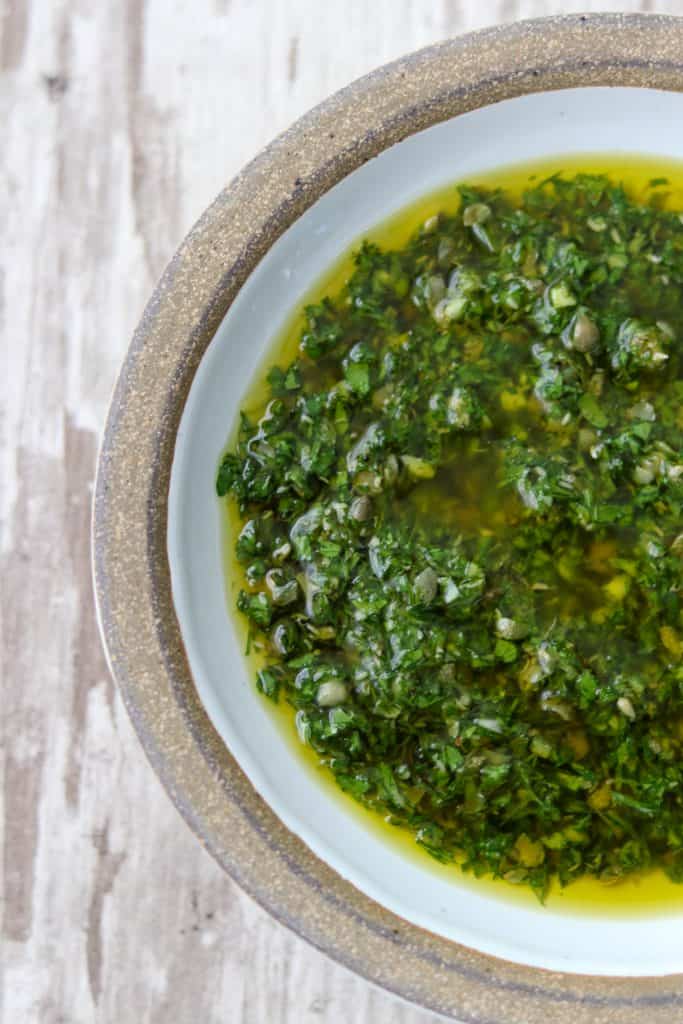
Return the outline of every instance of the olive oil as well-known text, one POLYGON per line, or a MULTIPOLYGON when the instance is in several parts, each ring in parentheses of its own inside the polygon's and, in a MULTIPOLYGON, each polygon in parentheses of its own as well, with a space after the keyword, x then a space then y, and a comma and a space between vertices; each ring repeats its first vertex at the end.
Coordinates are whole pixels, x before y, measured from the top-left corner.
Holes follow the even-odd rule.
MULTIPOLYGON (((441 467, 433 479, 427 481, 406 500, 417 519, 423 519, 437 506, 439 522, 458 532, 476 528, 482 534, 513 535, 521 508, 515 493, 495 497, 499 469, 485 445, 475 436, 460 450, 457 465, 441 467)), ((581 155, 510 168, 476 176, 475 185, 502 188, 515 195, 553 175, 604 174, 623 183, 632 197, 645 200, 656 194, 663 208, 683 209, 683 166, 676 163, 622 155, 581 155)), ((414 858, 423 868, 507 900, 532 904, 536 899, 529 889, 464 873, 452 864, 437 863, 420 847, 407 829, 395 827, 379 814, 367 809, 341 791, 328 771, 321 767, 313 750, 299 741, 291 707, 282 699, 274 710, 285 739, 344 814, 353 814, 363 826, 392 845, 403 856, 414 858)), ((547 908, 568 913, 633 914, 665 913, 683 907, 683 887, 673 883, 659 870, 609 884, 586 876, 563 889, 554 881, 546 898, 547 908)), ((549 617, 568 617, 586 603, 594 610, 596 627, 600 625, 600 610, 606 599, 628 584, 627 573, 620 584, 604 567, 609 560, 627 553, 631 538, 617 533, 614 550, 592 544, 582 569, 562 564, 550 567, 547 586, 551 594, 543 593, 539 605, 549 617), (555 577, 562 583, 560 596, 554 601, 552 593, 555 577)), ((366 234, 366 238, 390 250, 403 247, 419 227, 441 212, 455 213, 460 202, 456 188, 450 187, 426 197, 366 234)), ((284 369, 295 358, 304 322, 303 313, 296 311, 277 338, 244 401, 243 408, 254 419, 263 412, 267 399, 265 371, 275 364, 284 369)), ((240 523, 233 503, 226 512, 225 551, 228 603, 232 611, 239 590, 244 584, 244 570, 232 554, 240 523)), ((307 302, 319 302, 324 295, 337 293, 354 269, 350 252, 323 276, 307 297, 307 302)), ((247 643, 244 621, 237 619, 249 650, 249 671, 253 676, 265 657, 257 639, 247 643)), ((516 393, 502 393, 500 416, 511 410, 519 414, 516 393)), ((537 418, 530 407, 528 427, 532 438, 537 418)))

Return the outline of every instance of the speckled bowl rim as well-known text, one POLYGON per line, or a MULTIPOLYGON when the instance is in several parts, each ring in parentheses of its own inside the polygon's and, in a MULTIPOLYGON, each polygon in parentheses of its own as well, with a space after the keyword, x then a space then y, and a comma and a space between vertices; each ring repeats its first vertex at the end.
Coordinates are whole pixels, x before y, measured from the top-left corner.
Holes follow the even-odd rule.
POLYGON ((302 212, 345 175, 402 138, 457 114, 525 93, 573 87, 623 85, 683 91, 683 19, 650 15, 598 15, 549 18, 497 27, 434 45, 379 69, 326 100, 268 146, 216 199, 187 237, 166 270, 137 328, 114 392, 100 452, 94 498, 93 565, 98 614, 109 665, 147 755, 181 814, 208 850, 237 883, 283 924, 353 971, 409 1001, 459 1021, 483 1024, 604 1024, 669 1023, 678 1006, 683 1008, 683 974, 661 978, 602 978, 553 973, 497 960, 430 934, 389 913, 335 873, 286 828, 252 788, 209 721, 193 686, 172 601, 166 543, 169 480, 178 423, 199 361, 239 289, 269 247, 302 212))

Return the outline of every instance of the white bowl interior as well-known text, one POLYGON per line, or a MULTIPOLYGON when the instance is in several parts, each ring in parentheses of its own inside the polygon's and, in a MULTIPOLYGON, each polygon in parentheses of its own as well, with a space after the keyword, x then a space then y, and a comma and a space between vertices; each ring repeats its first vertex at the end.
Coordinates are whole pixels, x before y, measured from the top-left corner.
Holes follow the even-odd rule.
POLYGON ((255 787, 283 821, 322 858, 365 893, 404 918, 435 933, 487 953, 532 966, 604 975, 657 975, 683 971, 680 910, 648 915, 609 917, 587 911, 580 914, 501 899, 486 888, 433 869, 428 861, 406 856, 331 796, 282 735, 266 701, 257 694, 227 605, 221 546, 221 511, 213 489, 217 463, 247 387, 285 321, 322 272, 360 236, 401 207, 439 187, 509 163, 579 153, 635 153, 683 159, 683 95, 642 89, 588 88, 524 96, 477 110, 416 134, 367 163, 328 192, 278 240, 247 281, 220 326, 196 374, 179 428, 170 489, 168 544, 174 601, 196 687, 212 722, 255 787))

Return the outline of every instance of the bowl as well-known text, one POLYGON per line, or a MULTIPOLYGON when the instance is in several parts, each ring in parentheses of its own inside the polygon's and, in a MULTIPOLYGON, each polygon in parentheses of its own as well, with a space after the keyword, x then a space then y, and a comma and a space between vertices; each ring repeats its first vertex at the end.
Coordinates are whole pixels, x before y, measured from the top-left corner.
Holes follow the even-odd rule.
POLYGON ((279 920, 342 963, 407 999, 456 1019, 527 1024, 543 1021, 665 1021, 683 998, 683 912, 679 906, 614 914, 510 898, 412 857, 350 810, 293 751, 253 683, 227 599, 221 545, 222 517, 213 489, 217 461, 248 385, 282 327, 323 269, 386 217, 428 192, 514 162, 591 155, 637 154, 683 160, 683 24, 673 18, 605 15, 539 20, 481 32, 420 51, 360 80, 306 116, 255 159, 207 210, 170 263, 135 334, 115 391, 100 453, 94 505, 94 574, 101 627, 109 663, 149 758, 182 814, 223 868, 279 920))

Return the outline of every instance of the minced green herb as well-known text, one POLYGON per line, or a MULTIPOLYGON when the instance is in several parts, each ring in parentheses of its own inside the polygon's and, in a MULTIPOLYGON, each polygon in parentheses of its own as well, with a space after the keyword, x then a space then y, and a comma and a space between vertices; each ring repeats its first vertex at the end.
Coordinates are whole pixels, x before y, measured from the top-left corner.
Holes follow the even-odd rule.
POLYGON ((606 177, 582 175, 549 179, 517 199, 504 191, 462 187, 458 213, 430 218, 403 249, 389 252, 365 242, 344 290, 308 307, 297 361, 269 373, 270 399, 257 422, 243 416, 237 445, 220 464, 216 489, 235 498, 244 523, 235 548, 246 579, 237 604, 271 657, 257 678, 262 693, 291 704, 301 742, 308 743, 347 793, 412 831, 418 843, 437 858, 532 887, 542 898, 554 877, 564 884, 586 874, 612 879, 660 865, 675 881, 683 880, 683 623, 682 619, 683 393, 680 340, 683 335, 683 218, 655 199, 641 204, 606 177))

